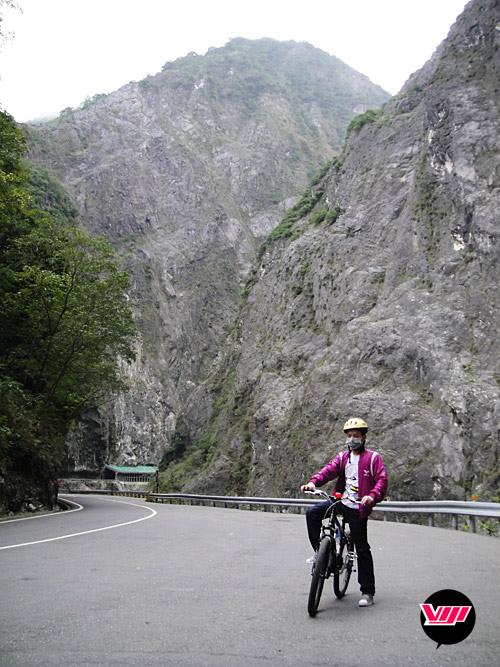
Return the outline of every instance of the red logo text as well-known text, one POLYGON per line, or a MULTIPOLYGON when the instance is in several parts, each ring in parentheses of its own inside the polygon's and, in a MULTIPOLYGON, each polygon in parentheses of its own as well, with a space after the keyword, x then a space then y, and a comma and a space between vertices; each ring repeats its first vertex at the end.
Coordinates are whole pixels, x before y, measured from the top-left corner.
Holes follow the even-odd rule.
POLYGON ((425 625, 453 626, 459 622, 464 622, 468 615, 471 608, 470 606, 438 606, 435 610, 432 604, 420 604, 421 609, 425 617, 425 625))

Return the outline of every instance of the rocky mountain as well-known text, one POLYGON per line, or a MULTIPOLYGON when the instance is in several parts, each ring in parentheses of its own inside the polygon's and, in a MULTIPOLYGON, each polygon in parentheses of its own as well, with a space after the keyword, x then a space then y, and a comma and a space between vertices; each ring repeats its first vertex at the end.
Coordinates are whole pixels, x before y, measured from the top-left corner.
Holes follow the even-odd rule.
POLYGON ((30 129, 31 159, 54 172, 73 195, 87 228, 106 234, 117 247, 132 276, 131 301, 136 304, 140 333, 135 366, 129 369, 131 392, 95 409, 80 426, 70 446, 68 468, 97 470, 104 460, 124 463, 161 461, 164 488, 199 492, 297 495, 299 485, 343 447, 342 423, 355 414, 369 421, 371 445, 384 455, 393 499, 462 498, 499 489, 500 388, 498 283, 499 279, 498 210, 500 202, 499 103, 500 6, 497 0, 472 0, 431 59, 389 102, 381 91, 337 61, 305 44, 236 40, 201 57, 194 55, 166 65, 163 72, 61 116, 57 121, 30 129), (338 152, 326 170, 318 170, 338 152))
POLYGON ((211 49, 204 57, 194 54, 165 65, 162 72, 139 82, 134 82, 107 96, 98 95, 76 110, 66 109, 55 122, 27 126, 31 162, 48 170, 63 183, 79 209, 84 229, 105 235, 115 246, 131 276, 132 287, 127 297, 135 307, 138 332, 136 364, 124 368, 130 379, 130 391, 89 412, 72 437, 65 466, 68 472, 99 471, 105 461, 120 464, 151 463, 178 458, 205 429, 212 398, 206 384, 219 363, 238 310, 242 289, 254 265, 258 249, 313 176, 342 147, 347 124, 359 113, 382 104, 389 95, 335 58, 304 43, 235 39, 221 49, 211 49))
POLYGON ((349 416, 363 416, 370 424, 371 445, 384 455, 393 499, 469 498, 471 493, 498 491, 500 484, 500 362, 498 288, 500 273, 499 223, 500 197, 500 5, 497 0, 475 0, 469 4, 429 62, 378 112, 367 112, 351 123, 344 149, 325 175, 304 194, 303 205, 285 218, 264 245, 246 290, 225 359, 186 410, 180 448, 186 452, 182 461, 168 468, 165 482, 191 491, 297 495, 298 487, 343 447, 342 425, 349 416), (213 406, 206 427, 196 432, 206 403, 213 406))

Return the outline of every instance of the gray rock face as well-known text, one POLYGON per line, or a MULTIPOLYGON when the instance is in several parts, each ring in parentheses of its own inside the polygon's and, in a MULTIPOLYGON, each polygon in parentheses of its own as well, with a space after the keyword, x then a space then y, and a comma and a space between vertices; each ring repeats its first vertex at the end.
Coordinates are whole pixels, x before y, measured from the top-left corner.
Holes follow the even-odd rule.
POLYGON ((470 3, 434 56, 378 114, 364 116, 350 132, 343 153, 318 186, 324 192, 313 212, 295 223, 292 235, 268 245, 241 308, 233 342, 211 388, 215 407, 208 427, 219 447, 209 453, 209 468, 184 486, 191 491, 264 493, 296 496, 299 486, 343 448, 342 426, 347 418, 358 415, 369 421, 371 446, 382 453, 390 475, 390 496, 401 499, 470 498, 470 492, 499 489, 500 358, 499 270, 500 151, 499 84, 500 7, 495 0, 480 0, 470 3))
POLYGON ((346 125, 360 109, 379 106, 389 95, 338 60, 306 44, 237 40, 202 57, 192 55, 166 65, 162 73, 96 100, 78 111, 64 112, 57 121, 28 128, 31 160, 51 170, 64 184, 78 206, 86 229, 105 235, 118 250, 133 282, 128 297, 135 308, 138 332, 136 363, 123 370, 130 376, 130 392, 90 412, 70 440, 66 471, 99 470, 105 461, 119 464, 158 463, 164 451, 175 446, 184 430, 189 441, 203 429, 211 409, 211 398, 203 383, 217 365, 237 312, 241 290, 253 265, 258 247, 312 177, 341 147, 346 125), (188 404, 197 408, 189 411, 189 421, 178 423, 188 404))

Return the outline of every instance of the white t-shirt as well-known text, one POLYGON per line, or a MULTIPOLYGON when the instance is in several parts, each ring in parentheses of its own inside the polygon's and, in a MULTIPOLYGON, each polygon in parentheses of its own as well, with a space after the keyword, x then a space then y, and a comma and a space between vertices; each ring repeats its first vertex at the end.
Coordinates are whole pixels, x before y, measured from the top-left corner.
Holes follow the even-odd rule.
POLYGON ((345 489, 342 498, 342 503, 348 507, 355 509, 359 509, 359 501, 358 470, 359 457, 351 453, 347 461, 345 469, 345 489))

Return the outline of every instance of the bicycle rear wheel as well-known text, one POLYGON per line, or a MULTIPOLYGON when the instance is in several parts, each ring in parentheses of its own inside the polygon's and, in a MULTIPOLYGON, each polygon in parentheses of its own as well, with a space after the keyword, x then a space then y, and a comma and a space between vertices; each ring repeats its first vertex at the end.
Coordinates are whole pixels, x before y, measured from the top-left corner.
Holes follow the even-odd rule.
POLYGON ((328 574, 328 565, 331 549, 331 543, 329 537, 324 537, 320 544, 317 559, 312 576, 308 602, 308 612, 310 616, 314 617, 317 612, 323 589, 324 581, 328 574))
POLYGON ((334 572, 333 583, 334 592, 337 598, 341 598, 345 595, 349 582, 353 566, 354 558, 354 544, 350 534, 346 540, 342 539, 337 557, 338 569, 334 572))

